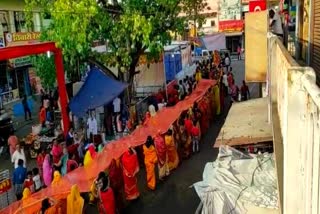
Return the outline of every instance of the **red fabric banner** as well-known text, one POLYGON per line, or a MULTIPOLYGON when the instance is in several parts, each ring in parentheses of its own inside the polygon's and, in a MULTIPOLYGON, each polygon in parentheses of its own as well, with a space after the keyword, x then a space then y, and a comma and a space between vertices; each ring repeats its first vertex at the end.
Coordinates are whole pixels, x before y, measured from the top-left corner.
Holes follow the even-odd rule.
POLYGON ((266 0, 256 0, 254 1, 250 1, 249 4, 249 12, 257 12, 266 10, 266 0))
POLYGON ((167 131, 172 124, 176 121, 182 112, 192 107, 194 103, 202 98, 210 87, 216 84, 216 80, 200 80, 197 87, 191 95, 172 107, 163 108, 153 117, 150 120, 145 126, 138 128, 130 135, 124 137, 118 140, 111 142, 105 146, 102 152, 100 152, 89 167, 80 167, 64 176, 61 183, 58 187, 59 188, 50 186, 36 193, 31 196, 32 203, 28 204, 21 201, 13 203, 8 207, 0 211, 2 214, 15 213, 19 208, 20 210, 16 213, 33 213, 41 204, 42 200, 46 198, 51 197, 58 199, 66 198, 67 195, 70 191, 72 185, 77 184, 82 192, 88 192, 93 181, 101 170, 102 171, 108 168, 112 160, 118 158, 129 148, 144 144, 148 135, 156 136, 159 131, 163 133, 167 131))
POLYGON ((239 32, 243 31, 244 27, 244 23, 243 20, 229 20, 227 21, 219 21, 219 31, 222 32, 239 32))

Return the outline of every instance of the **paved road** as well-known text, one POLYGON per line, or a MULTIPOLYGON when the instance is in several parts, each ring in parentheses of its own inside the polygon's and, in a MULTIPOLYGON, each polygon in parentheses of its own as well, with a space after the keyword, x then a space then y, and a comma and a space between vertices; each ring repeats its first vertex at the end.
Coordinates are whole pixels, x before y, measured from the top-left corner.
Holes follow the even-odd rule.
MULTIPOLYGON (((206 163, 214 161, 216 158, 219 150, 212 148, 227 115, 227 110, 223 115, 217 118, 211 125, 210 129, 206 134, 200 147, 201 152, 191 157, 189 160, 183 161, 179 168, 171 174, 167 180, 162 183, 157 184, 157 190, 153 192, 146 189, 145 171, 141 170, 139 173, 139 186, 141 193, 140 199, 128 205, 124 211, 124 214, 161 214, 165 213, 169 214, 178 213, 194 214, 200 202, 200 200, 194 189, 189 187, 194 183, 202 180, 202 174, 206 163)), ((232 64, 235 82, 240 87, 244 78, 244 61, 233 61, 232 64)), ((258 84, 254 83, 248 84, 252 95, 252 97, 258 97, 258 84)), ((228 105, 229 101, 226 101, 226 107, 230 107, 228 105)))
POLYGON ((151 213, 155 214, 172 213, 194 213, 200 202, 200 200, 193 188, 189 187, 196 182, 202 180, 202 175, 205 164, 215 160, 218 153, 218 149, 214 149, 213 145, 221 127, 223 125, 225 114, 216 119, 205 136, 200 146, 200 153, 193 155, 189 160, 183 161, 179 168, 170 175, 167 180, 162 183, 157 183, 157 190, 153 192, 146 190, 145 175, 145 171, 141 170, 139 174, 139 186, 141 193, 140 199, 128 205, 123 213, 126 214, 147 214, 151 213))

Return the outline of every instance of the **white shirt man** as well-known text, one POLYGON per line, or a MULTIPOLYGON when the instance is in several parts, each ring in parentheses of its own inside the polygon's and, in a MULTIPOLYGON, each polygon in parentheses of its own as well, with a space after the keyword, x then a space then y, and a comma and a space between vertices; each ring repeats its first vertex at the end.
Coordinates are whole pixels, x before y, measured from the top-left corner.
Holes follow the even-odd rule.
POLYGON ((119 99, 118 97, 113 100, 114 113, 119 113, 121 110, 121 102, 120 97, 119 99))
POLYGON ((87 123, 88 129, 88 133, 90 136, 90 133, 94 135, 98 134, 98 128, 97 121, 94 117, 90 116, 88 119, 87 123))
POLYGON ((279 36, 283 36, 284 32, 283 33, 282 22, 279 15, 277 14, 275 10, 271 9, 269 12, 270 24, 271 29, 272 33, 273 33, 279 36))
POLYGON ((13 154, 11 160, 14 165, 14 168, 17 168, 18 166, 18 160, 21 159, 24 161, 24 167, 26 167, 26 159, 25 155, 24 150, 19 148, 19 149, 17 148, 15 152, 13 154))

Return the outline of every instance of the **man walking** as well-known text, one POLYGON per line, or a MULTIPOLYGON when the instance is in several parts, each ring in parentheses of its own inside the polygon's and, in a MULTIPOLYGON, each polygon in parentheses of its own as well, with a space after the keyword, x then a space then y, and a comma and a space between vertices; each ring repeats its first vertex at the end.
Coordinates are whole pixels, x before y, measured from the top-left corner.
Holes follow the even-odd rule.
POLYGON ((27 169, 22 165, 24 165, 24 161, 21 159, 18 160, 18 165, 16 169, 14 170, 13 175, 13 182, 15 193, 18 201, 19 200, 22 198, 23 188, 24 181, 26 177, 27 173, 27 169))
POLYGON ((29 116, 29 120, 31 120, 31 113, 28 102, 27 101, 27 97, 28 96, 24 95, 22 101, 23 108, 24 110, 25 118, 26 122, 28 119, 27 119, 28 117, 26 116, 29 116))

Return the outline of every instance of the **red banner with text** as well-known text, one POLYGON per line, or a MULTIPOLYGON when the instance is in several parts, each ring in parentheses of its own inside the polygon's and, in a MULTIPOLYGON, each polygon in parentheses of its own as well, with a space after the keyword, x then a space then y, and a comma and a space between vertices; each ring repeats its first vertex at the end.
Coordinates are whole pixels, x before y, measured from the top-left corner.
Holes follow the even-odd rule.
POLYGON ((244 27, 244 23, 243 20, 229 20, 227 21, 219 21, 219 31, 222 32, 239 32, 243 31, 244 27))

